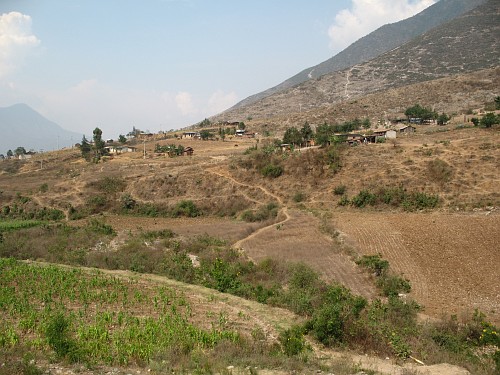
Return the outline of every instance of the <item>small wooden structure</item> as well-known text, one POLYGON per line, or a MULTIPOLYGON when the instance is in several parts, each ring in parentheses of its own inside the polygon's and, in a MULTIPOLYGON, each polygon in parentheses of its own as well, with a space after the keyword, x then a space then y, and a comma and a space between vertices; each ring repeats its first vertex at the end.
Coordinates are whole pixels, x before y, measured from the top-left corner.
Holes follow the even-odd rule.
POLYGON ((187 156, 192 156, 194 153, 194 149, 191 147, 186 147, 185 149, 184 147, 183 154, 187 156))

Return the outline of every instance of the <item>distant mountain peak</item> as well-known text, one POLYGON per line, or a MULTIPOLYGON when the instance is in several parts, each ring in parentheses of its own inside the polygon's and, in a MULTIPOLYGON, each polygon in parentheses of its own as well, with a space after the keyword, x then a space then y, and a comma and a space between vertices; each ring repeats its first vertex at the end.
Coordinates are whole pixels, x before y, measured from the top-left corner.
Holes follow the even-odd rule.
POLYGON ((4 153, 10 149, 14 149, 20 146, 26 149, 42 150, 53 150, 64 147, 69 147, 79 141, 82 135, 77 133, 71 132, 64 129, 57 124, 47 119, 28 105, 24 103, 17 103, 7 107, 0 108, 0 132, 2 136, 0 139, 0 153, 4 153))

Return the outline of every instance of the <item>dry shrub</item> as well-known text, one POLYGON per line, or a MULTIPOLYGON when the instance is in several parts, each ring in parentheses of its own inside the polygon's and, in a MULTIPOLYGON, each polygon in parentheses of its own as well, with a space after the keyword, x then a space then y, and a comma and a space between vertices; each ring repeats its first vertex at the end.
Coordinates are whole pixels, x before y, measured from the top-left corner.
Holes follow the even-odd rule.
POLYGON ((430 179, 435 182, 443 185, 451 181, 454 173, 454 168, 445 161, 441 159, 437 158, 437 159, 432 160, 427 163, 427 174, 430 179))

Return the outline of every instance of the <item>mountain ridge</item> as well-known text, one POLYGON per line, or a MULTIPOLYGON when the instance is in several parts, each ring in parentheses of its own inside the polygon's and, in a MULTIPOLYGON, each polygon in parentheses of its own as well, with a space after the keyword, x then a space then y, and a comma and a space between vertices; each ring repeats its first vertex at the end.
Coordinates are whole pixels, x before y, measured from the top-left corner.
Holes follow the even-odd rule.
POLYGON ((459 74, 463 74, 499 66, 500 44, 496 36, 500 33, 498 19, 500 12, 500 6, 496 1, 490 0, 472 10, 406 43, 367 62, 355 65, 347 69, 325 75, 313 80, 309 80, 293 87, 264 98, 252 104, 226 111, 212 118, 216 121, 228 119, 234 121, 249 118, 271 118, 275 116, 286 116, 294 113, 327 107, 343 101, 356 99, 371 93, 459 74))
POLYGON ((353 43, 348 47, 334 56, 317 65, 307 68, 276 86, 250 96, 244 99, 232 107, 228 111, 251 104, 263 98, 290 88, 311 79, 317 79, 323 75, 342 70, 367 61, 400 46, 415 37, 463 14, 486 2, 488 0, 441 0, 412 17, 393 23, 384 25, 353 43))
POLYGON ((54 150, 63 147, 71 146, 80 140, 83 135, 66 130, 57 124, 49 120, 26 104, 22 103, 18 103, 11 106, 5 107, 0 107, 0 131, 2 135, 0 139, 0 153, 6 153, 9 149, 13 150, 17 147, 23 147, 27 150, 31 149, 38 150, 54 150))

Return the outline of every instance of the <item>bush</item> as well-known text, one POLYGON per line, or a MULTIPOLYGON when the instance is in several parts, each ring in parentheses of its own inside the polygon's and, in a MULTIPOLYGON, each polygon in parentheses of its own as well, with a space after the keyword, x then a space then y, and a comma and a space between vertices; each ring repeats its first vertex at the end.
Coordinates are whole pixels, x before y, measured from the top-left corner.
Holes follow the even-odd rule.
POLYGON ((344 195, 347 189, 345 185, 339 185, 335 187, 333 192, 334 192, 335 195, 344 195))
POLYGON ((304 337, 304 328, 299 326, 294 326, 291 328, 286 330, 280 334, 278 339, 281 345, 284 354, 290 357, 295 356, 303 352, 307 347, 304 337))
POLYGON ((193 201, 189 200, 183 200, 178 203, 172 211, 172 216, 177 217, 181 216, 192 217, 196 217, 200 215, 201 214, 199 210, 196 206, 193 201))
POLYGON ((389 262, 382 259, 380 254, 375 255, 364 255, 356 261, 356 265, 357 264, 370 270, 375 273, 376 276, 380 276, 385 274, 388 270, 389 266, 389 262))
POLYGON ((366 190, 361 190, 358 195, 353 197, 351 200, 351 204, 355 206, 355 207, 362 208, 366 206, 367 205, 375 205, 377 201, 377 199, 376 195, 366 190))
POLYGON ((305 194, 302 192, 298 192, 294 194, 293 199, 294 202, 298 203, 302 202, 305 198, 305 194))
POLYGON ((57 312, 54 316, 49 317, 45 330, 45 334, 47 342, 59 358, 67 358, 72 362, 76 362, 81 359, 77 349, 78 349, 75 341, 71 339, 69 334, 70 322, 68 318, 61 312, 57 312))
POLYGON ((283 173, 283 169, 281 166, 273 164, 269 164, 262 168, 261 172, 264 177, 267 177, 276 178, 282 175, 283 173))

